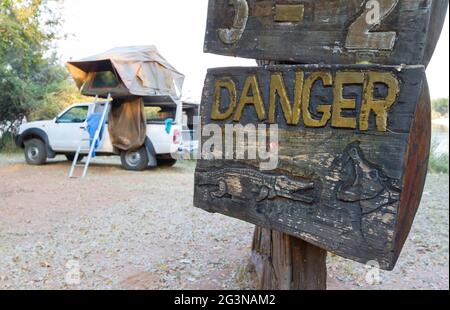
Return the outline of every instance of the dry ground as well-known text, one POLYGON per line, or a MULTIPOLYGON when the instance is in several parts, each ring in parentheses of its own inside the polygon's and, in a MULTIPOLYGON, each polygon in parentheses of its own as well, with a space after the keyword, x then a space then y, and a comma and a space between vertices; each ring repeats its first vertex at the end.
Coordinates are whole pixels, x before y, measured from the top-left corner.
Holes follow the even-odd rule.
MULTIPOLYGON (((248 265, 253 226, 224 216, 210 214, 192 207, 194 163, 182 163, 173 168, 162 168, 141 173, 126 172, 121 170, 117 159, 98 159, 91 169, 88 180, 67 180, 69 164, 60 158, 43 167, 32 167, 25 165, 20 155, 0 155, 0 289, 248 289, 253 287, 252 275, 248 270, 248 265), (76 273, 79 264, 80 285, 69 285, 66 278, 76 273)), ((381 272, 378 278, 382 283, 369 285, 366 280, 367 270, 365 266, 332 256, 329 259, 329 288, 337 289, 449 289, 449 202, 449 175, 430 175, 422 205, 409 240, 395 272, 381 272)))

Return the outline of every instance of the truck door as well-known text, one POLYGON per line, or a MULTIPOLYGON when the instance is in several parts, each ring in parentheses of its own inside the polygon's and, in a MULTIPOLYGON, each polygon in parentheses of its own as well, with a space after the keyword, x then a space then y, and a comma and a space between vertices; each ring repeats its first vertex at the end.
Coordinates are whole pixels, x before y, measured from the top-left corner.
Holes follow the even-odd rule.
MULTIPOLYGON (((70 109, 56 119, 54 126, 49 133, 49 137, 50 143, 53 149, 58 152, 76 152, 79 145, 85 132, 87 118, 89 109, 89 105, 85 105, 81 106, 76 106, 70 109)), ((88 150, 89 148, 89 143, 87 140, 81 149, 88 150)))

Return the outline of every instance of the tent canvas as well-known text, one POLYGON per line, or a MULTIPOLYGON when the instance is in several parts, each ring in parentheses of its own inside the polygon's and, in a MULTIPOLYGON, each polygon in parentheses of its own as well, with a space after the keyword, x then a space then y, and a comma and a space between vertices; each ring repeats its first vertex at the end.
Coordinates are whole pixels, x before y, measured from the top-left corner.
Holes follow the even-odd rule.
POLYGON ((112 144, 118 149, 124 151, 137 149, 143 146, 146 139, 146 119, 144 113, 144 102, 158 102, 162 100, 176 104, 180 96, 185 76, 179 72, 165 60, 154 46, 133 46, 115 48, 101 54, 96 55, 77 61, 71 61, 67 63, 68 69, 81 93, 87 96, 97 96, 105 98, 110 94, 114 98, 109 116, 108 127, 112 144))
POLYGON ((164 59, 155 46, 133 46, 131 47, 121 47, 112 49, 106 52, 77 61, 71 61, 67 63, 68 69, 81 93, 88 96, 93 96, 106 97, 110 92, 113 98, 120 98, 134 96, 144 97, 155 96, 171 96, 176 98, 180 98, 184 79, 185 77, 164 59))

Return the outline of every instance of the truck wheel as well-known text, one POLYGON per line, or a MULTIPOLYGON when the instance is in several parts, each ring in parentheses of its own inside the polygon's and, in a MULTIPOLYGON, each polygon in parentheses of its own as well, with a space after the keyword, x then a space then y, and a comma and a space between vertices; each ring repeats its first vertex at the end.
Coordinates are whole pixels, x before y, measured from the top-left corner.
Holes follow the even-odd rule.
POLYGON ((46 147, 43 141, 39 139, 32 139, 25 142, 25 147, 24 151, 26 162, 30 165, 41 165, 45 163, 47 159, 47 152, 46 147))
POLYGON ((148 165, 148 157, 146 147, 145 149, 145 146, 137 150, 129 151, 123 151, 121 154, 121 160, 122 166, 125 170, 132 171, 142 171, 146 169, 148 165))
MULTIPOLYGON (((65 155, 68 161, 73 162, 75 158, 75 154, 69 154, 65 155)), ((80 154, 78 158, 78 162, 80 162, 84 159, 84 155, 82 155, 80 154)))

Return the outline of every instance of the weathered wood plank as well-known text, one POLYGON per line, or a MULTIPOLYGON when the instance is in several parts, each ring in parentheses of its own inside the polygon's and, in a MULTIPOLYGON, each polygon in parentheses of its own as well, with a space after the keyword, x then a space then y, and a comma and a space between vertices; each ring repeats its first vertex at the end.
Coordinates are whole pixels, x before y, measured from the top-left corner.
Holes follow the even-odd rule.
MULTIPOLYGON (((217 212, 244 220, 269 229, 277 230, 302 239, 331 252, 364 263, 375 259, 383 269, 392 269, 400 253, 421 198, 421 186, 425 179, 430 140, 429 111, 430 105, 423 66, 399 67, 373 66, 306 65, 302 66, 269 66, 261 68, 225 68, 208 70, 201 108, 202 125, 217 124, 223 128, 231 124, 268 124, 275 123, 279 126, 278 145, 279 162, 274 171, 258 171, 260 160, 236 160, 236 152, 230 161, 219 157, 208 160, 200 160, 196 171, 195 206, 211 212, 217 212), (413 187, 417 194, 410 195, 413 187), (414 169, 419 169, 417 174, 413 174, 414 169)), ((204 137, 202 145, 208 142, 204 137)))
POLYGON ((264 290, 326 290, 327 286, 327 268, 326 264, 327 252, 302 240, 277 231, 256 227, 252 249, 252 258, 258 277, 258 288, 264 290))
MULTIPOLYGON (((266 229, 256 226, 255 228, 252 246, 252 262, 255 269, 258 280, 259 289, 266 290, 327 290, 327 251, 315 246, 300 239, 275 230, 266 229), (278 242, 278 240, 285 240, 285 242, 278 242)), ((257 60, 258 66, 271 65, 281 65, 282 63, 264 60, 257 60)))
POLYGON ((390 65, 407 64, 412 65, 429 63, 444 23, 448 0, 379 0, 375 1, 359 0, 239 0, 210 0, 204 51, 211 53, 257 59, 264 59, 302 63, 329 63, 350 64, 366 62, 390 65))

